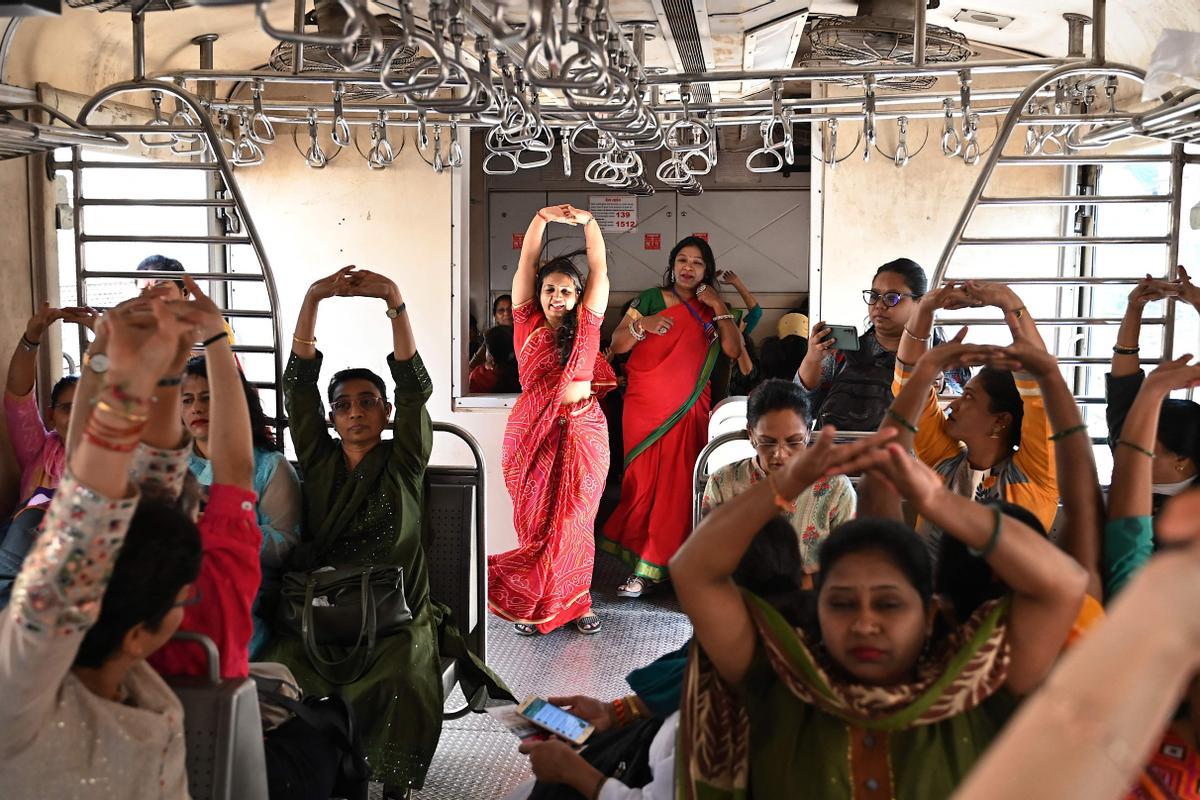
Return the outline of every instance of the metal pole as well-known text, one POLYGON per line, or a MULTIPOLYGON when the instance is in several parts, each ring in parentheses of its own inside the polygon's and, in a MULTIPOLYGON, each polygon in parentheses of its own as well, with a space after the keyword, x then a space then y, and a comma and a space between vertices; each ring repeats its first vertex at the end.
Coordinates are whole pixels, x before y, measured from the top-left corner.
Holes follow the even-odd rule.
POLYGON ((1063 18, 1068 22, 1068 47, 1067 58, 1085 58, 1084 43, 1084 28, 1091 23, 1091 18, 1086 15, 1074 13, 1064 13, 1063 18))
MULTIPOLYGON (((305 12, 305 0, 295 0, 294 5, 294 16, 293 27, 295 33, 303 33, 305 12)), ((293 66, 292 70, 293 74, 298 75, 301 73, 304 59, 304 53, 305 45, 298 42, 292 43, 293 51, 293 66)))
POLYGON ((925 64, 927 35, 926 18, 927 5, 925 0, 915 0, 914 29, 914 52, 913 61, 914 67, 920 67, 925 64))
POLYGON ((145 41, 144 16, 142 12, 131 14, 132 26, 133 50, 133 77, 136 82, 145 79, 145 41))
MULTIPOLYGON (((1177 143, 1172 146, 1171 155, 1171 171, 1170 184, 1171 198, 1169 228, 1169 240, 1166 265, 1167 279, 1171 281, 1177 279, 1182 215, 1182 192, 1184 165, 1184 144, 1177 143)), ((1168 301, 1165 313, 1166 318, 1163 335, 1163 353, 1166 358, 1174 357, 1175 303, 1168 301)), ((1189 346, 1187 350, 1194 351, 1195 347, 1189 346)))
MULTIPOLYGON (((192 38, 192 43, 199 47, 199 65, 201 70, 213 70, 215 65, 215 41, 219 38, 217 34, 209 33, 192 38)), ((208 273, 223 273, 229 272, 229 258, 228 247, 209 247, 208 252, 208 273)), ((225 236, 224 212, 216 207, 212 207, 206 214, 208 236, 225 236)), ((205 174, 206 196, 210 201, 216 201, 220 193, 224 191, 224 182, 219 172, 209 172, 205 174)), ((230 308, 230 290, 228 282, 220 281, 215 286, 209 285, 210 294, 220 308, 230 308)), ((199 81, 197 85, 197 96, 202 100, 211 101, 215 96, 215 81, 199 81)), ((221 147, 219 139, 213 142, 213 146, 221 147)), ((197 157, 204 158, 203 152, 197 157)))
POLYGON ((1106 26, 1106 0, 1093 0, 1092 29, 1092 64, 1101 65, 1106 62, 1105 48, 1106 26))

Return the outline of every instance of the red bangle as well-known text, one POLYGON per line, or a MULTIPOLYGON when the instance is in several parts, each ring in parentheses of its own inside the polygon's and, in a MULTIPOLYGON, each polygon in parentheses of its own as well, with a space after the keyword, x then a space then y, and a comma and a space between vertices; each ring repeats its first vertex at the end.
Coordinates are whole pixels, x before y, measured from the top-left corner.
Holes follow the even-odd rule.
POLYGON ((618 727, 624 727, 629 724, 628 715, 624 705, 623 699, 619 698, 611 702, 613 706, 617 720, 618 727))
POLYGON ((133 440, 127 443, 122 444, 113 442, 95 435, 89 431, 85 431, 83 435, 85 440, 98 447, 111 451, 121 453, 129 453, 134 451, 138 444, 138 440, 133 440))
POLYGON ((795 513, 797 509, 795 502, 787 500, 779 491, 775 479, 774 473, 770 473, 767 478, 769 486, 774 496, 774 502, 777 507, 785 513, 795 513))

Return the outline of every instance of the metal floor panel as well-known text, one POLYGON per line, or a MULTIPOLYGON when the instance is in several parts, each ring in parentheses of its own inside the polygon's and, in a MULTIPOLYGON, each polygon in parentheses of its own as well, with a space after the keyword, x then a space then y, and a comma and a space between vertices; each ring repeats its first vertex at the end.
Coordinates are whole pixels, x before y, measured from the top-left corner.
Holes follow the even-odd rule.
MULTIPOLYGON (((545 636, 517 637, 509 623, 488 615, 488 662, 507 683, 519 699, 527 694, 584 694, 606 700, 630 693, 624 677, 628 672, 683 644, 691 634, 691 626, 669 590, 659 590, 642 600, 619 599, 614 590, 629 572, 618 560, 598 553, 593 583, 593 605, 605 626, 598 635, 584 636, 568 626, 545 636)), ((502 797, 530 775, 526 758, 517 752, 518 740, 485 714, 470 714, 463 718, 446 722, 424 789, 413 796, 418 800, 491 800, 502 797)), ((372 786, 371 800, 382 798, 381 786, 372 786)))

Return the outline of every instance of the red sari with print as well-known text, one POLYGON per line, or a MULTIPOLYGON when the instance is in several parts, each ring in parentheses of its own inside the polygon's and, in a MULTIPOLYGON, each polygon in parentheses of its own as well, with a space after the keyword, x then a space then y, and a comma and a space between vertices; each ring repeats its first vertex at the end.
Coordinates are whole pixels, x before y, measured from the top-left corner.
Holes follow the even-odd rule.
POLYGON ((587 614, 591 610, 590 585, 594 561, 594 524, 609 465, 607 421, 595 397, 565 407, 560 400, 571 381, 586 378, 590 366, 594 389, 601 393, 615 387, 615 373, 598 352, 602 316, 579 304, 577 335, 566 367, 561 366, 556 332, 545 325, 543 312, 535 299, 514 308, 514 340, 518 345, 518 364, 522 390, 507 423, 503 444, 502 465, 505 483, 513 502, 518 548, 488 558, 488 603, 492 611, 508 621, 531 624, 543 634, 587 614))

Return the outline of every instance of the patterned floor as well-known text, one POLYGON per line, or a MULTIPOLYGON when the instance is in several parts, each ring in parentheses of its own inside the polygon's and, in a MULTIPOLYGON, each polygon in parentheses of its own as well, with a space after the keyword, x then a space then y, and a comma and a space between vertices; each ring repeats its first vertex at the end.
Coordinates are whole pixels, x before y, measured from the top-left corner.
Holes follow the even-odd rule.
MULTIPOLYGON (((488 624, 488 664, 506 680, 516 696, 578 693, 606 699, 628 694, 624 674, 681 645, 691 635, 691 627, 669 590, 660 590, 645 599, 634 601, 616 598, 615 588, 627 574, 622 564, 608 556, 597 554, 592 603, 605 624, 601 633, 586 637, 569 628, 528 639, 516 636, 509 624, 490 616, 488 624)), ((518 740, 486 715, 470 715, 446 723, 424 790, 413 795, 418 800, 490 800, 501 797, 529 775, 526 758, 517 752, 518 740)), ((375 785, 371 797, 376 800, 381 797, 381 788, 375 785)))

